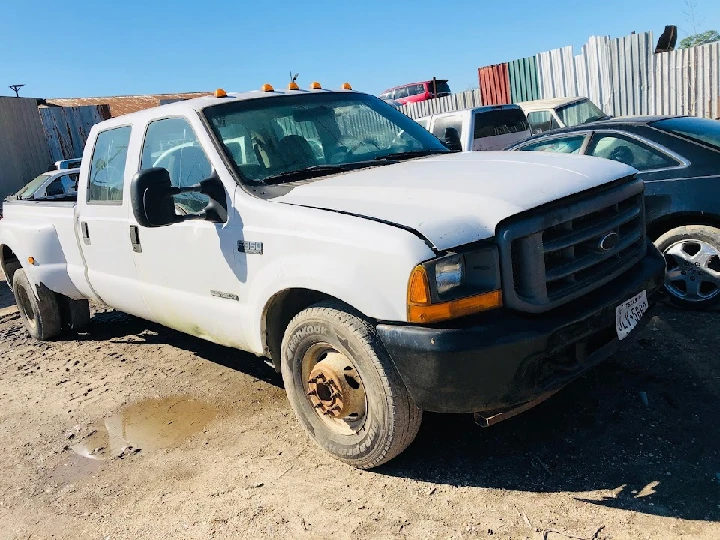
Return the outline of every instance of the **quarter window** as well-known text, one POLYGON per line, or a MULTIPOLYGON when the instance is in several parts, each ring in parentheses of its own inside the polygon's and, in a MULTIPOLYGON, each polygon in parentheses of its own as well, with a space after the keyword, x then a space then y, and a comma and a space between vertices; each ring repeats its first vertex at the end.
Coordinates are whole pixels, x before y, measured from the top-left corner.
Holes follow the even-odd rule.
POLYGON ((551 139, 544 139, 540 141, 531 143, 518 149, 522 151, 540 151, 571 154, 579 154, 585 139, 585 135, 576 135, 578 136, 562 137, 555 137, 551 139))
POLYGON ((595 134, 592 139, 587 151, 587 155, 609 159, 624 163, 633 167, 639 171, 666 168, 679 165, 678 162, 660 151, 632 138, 620 135, 611 135, 595 134))
POLYGON ((129 125, 101 132, 96 141, 91 162, 87 199, 87 203, 109 203, 120 204, 123 198, 124 178, 125 167, 131 130, 129 125))
MULTIPOLYGON (((212 174, 212 167, 201 146, 194 131, 188 121, 183 118, 169 118, 151 122, 148 126, 143 147, 141 169, 157 167, 165 168, 169 172, 172 185, 178 187, 188 187, 194 185, 207 178, 212 174)), ((193 213, 201 211, 209 201, 208 197, 199 193, 185 193, 174 196, 177 209, 185 213, 193 213)))

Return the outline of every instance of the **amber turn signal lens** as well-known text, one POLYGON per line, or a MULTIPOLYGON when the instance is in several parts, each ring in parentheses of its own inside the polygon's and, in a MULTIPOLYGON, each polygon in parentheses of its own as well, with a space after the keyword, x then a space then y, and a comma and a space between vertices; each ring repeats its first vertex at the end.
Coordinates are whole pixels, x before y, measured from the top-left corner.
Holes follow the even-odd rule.
POLYGON ((30 265, 34 265, 35 264, 35 260, 34 257, 28 257, 28 262, 30 265))
POLYGON ((414 305, 408 302, 408 321, 414 323, 426 324, 453 319, 467 315, 500 307, 502 306, 502 294, 500 290, 497 290, 477 295, 432 305, 414 305))
POLYGON ((413 270, 410 277, 408 285, 408 305, 425 305, 430 304, 430 294, 428 278, 425 268, 422 266, 416 266, 413 270))

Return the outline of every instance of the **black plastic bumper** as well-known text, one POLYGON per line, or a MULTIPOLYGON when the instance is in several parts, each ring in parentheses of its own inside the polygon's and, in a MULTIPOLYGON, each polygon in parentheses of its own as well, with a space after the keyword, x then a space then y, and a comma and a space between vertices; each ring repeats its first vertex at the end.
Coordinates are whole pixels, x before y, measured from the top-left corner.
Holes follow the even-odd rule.
MULTIPOLYGON (((529 315, 507 310, 499 310, 461 319, 442 328, 381 324, 377 326, 378 333, 416 404, 423 410, 454 413, 494 411, 519 406, 563 386, 612 354, 619 344, 615 328, 615 310, 617 305, 643 290, 647 291, 651 307, 664 280, 665 258, 650 244, 646 256, 620 277, 576 301, 539 315, 529 315)), ((652 316, 647 312, 627 339, 633 336, 652 316)))

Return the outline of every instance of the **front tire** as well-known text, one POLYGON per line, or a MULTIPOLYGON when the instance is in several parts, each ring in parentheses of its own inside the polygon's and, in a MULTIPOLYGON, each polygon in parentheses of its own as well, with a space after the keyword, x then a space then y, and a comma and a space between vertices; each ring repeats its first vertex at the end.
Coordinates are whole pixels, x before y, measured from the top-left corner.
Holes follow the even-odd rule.
POLYGON ((709 308, 720 302, 720 230, 711 226, 697 225, 675 227, 661 236, 655 242, 656 247, 664 254, 667 264, 667 272, 665 282, 665 289, 673 303, 683 308, 699 310, 709 308))
POLYGON ((62 322, 59 305, 55 294, 40 283, 36 290, 31 286, 24 269, 17 269, 13 276, 13 291, 20 314, 25 327, 33 338, 43 341, 52 339, 60 334, 62 329, 62 322))
POLYGON ((358 315, 350 312, 337 302, 328 302, 315 305, 301 312, 288 324, 282 344, 282 375, 289 401, 297 417, 312 439, 335 458, 357 468, 368 469, 389 461, 406 449, 416 436, 422 420, 422 412, 414 403, 377 335, 373 326, 358 315))

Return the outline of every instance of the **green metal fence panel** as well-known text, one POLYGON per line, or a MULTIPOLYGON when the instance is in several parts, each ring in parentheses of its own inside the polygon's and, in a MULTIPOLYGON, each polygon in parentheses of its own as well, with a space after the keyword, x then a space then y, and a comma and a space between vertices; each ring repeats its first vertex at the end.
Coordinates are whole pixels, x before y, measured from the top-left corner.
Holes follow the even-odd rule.
POLYGON ((540 99, 539 85, 537 69, 537 62, 535 57, 527 57, 509 62, 508 67, 511 95, 511 101, 515 103, 523 101, 528 101, 540 99))

